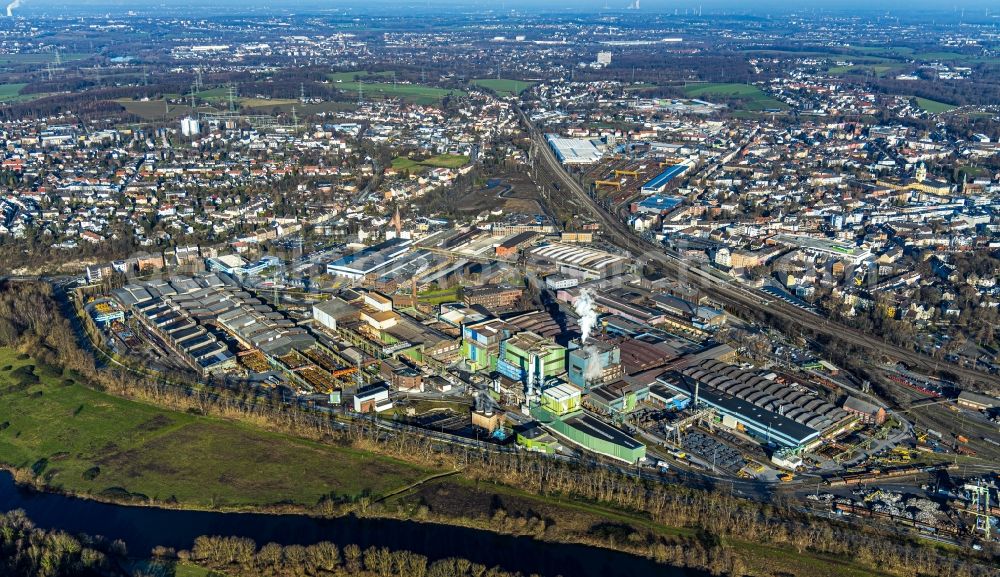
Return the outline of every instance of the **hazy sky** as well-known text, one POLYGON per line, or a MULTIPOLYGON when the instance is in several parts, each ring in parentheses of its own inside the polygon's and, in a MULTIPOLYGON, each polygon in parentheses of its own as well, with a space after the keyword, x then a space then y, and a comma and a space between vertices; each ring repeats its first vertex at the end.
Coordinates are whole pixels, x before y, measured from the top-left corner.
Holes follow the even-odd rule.
MULTIPOLYGON (((543 3, 531 0, 261 0, 21 0, 21 5, 15 12, 20 11, 22 16, 41 13, 51 16, 61 13, 100 12, 133 9, 138 11, 170 13, 175 10, 190 9, 191 15, 197 15, 199 6, 207 12, 238 12, 242 9, 256 13, 266 12, 270 8, 280 11, 314 12, 349 7, 353 12, 383 11, 392 7, 419 6, 459 6, 470 9, 551 11, 568 12, 576 11, 589 12, 601 10, 605 5, 612 9, 624 9, 632 0, 549 0, 543 3)), ((979 12, 991 7, 1000 14, 1000 3, 996 0, 846 0, 696 0, 641 0, 641 10, 648 12, 670 12, 701 7, 704 14, 718 11, 764 13, 809 10, 837 12, 873 12, 890 10, 895 13, 910 11, 949 13, 958 13, 962 10, 979 12)))

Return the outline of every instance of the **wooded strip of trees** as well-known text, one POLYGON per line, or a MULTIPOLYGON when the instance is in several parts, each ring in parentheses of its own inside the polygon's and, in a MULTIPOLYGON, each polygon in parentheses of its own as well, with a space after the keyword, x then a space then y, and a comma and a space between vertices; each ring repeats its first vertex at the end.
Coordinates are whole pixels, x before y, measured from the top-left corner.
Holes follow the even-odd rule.
MULTIPOLYGON (((192 549, 179 551, 176 555, 182 562, 190 561, 232 577, 327 577, 351 575, 381 577, 511 577, 522 575, 506 571, 499 567, 488 568, 463 558, 448 558, 430 562, 427 557, 404 550, 391 550, 385 547, 372 547, 362 550, 358 545, 349 544, 342 547, 326 541, 307 546, 295 545, 282 546, 271 542, 259 548, 253 540, 240 537, 202 536, 197 538, 192 549)), ((172 551, 160 548, 153 553, 168 561, 175 556, 172 551)), ((157 577, 154 570, 149 577, 157 577)))
POLYGON ((21 348, 27 351, 38 361, 45 364, 63 367, 78 374, 93 377, 96 372, 93 358, 79 347, 70 323, 60 312, 58 304, 54 298, 52 286, 46 283, 0 282, 0 346, 21 348))

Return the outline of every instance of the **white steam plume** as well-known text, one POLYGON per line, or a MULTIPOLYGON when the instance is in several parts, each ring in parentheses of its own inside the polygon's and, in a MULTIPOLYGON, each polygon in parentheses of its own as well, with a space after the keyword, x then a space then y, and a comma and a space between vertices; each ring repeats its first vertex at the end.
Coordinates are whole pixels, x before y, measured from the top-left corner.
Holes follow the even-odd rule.
POLYGON ((601 365, 600 352, 595 346, 590 346, 583 349, 586 354, 586 365, 584 371, 584 381, 589 384, 599 380, 602 375, 603 369, 601 365))
POLYGON ((13 17, 13 10, 21 6, 21 0, 14 0, 8 4, 6 8, 7 17, 13 17))
POLYGON ((574 304, 575 311, 580 317, 579 323, 582 331, 581 344, 585 343, 597 321, 597 313, 594 309, 594 304, 590 293, 587 289, 583 289, 574 304))

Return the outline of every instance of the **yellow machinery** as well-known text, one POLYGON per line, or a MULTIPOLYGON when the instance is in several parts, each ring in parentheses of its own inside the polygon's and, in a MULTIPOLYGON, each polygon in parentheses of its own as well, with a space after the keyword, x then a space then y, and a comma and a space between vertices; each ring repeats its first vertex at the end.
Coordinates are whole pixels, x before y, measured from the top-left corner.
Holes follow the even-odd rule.
POLYGON ((878 488, 864 497, 864 502, 868 503, 881 497, 883 493, 878 488))

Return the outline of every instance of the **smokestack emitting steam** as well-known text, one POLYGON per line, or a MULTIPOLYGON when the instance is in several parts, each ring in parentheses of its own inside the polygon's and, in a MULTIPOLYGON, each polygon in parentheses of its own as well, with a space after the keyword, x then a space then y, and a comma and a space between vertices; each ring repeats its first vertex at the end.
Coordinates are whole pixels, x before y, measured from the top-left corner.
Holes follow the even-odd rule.
POLYGON ((14 0, 6 6, 6 11, 7 17, 13 17, 13 10, 20 7, 21 3, 21 0, 14 0))
POLYGON ((590 293, 587 289, 583 289, 574 304, 574 310, 580 317, 579 323, 582 331, 581 344, 584 344, 588 338, 597 320, 597 314, 593 306, 593 302, 590 293))

